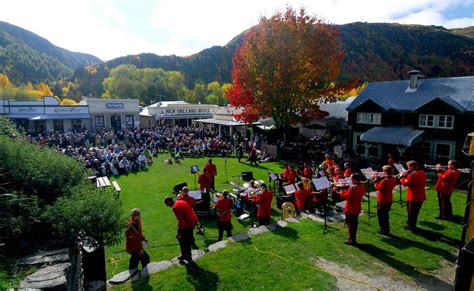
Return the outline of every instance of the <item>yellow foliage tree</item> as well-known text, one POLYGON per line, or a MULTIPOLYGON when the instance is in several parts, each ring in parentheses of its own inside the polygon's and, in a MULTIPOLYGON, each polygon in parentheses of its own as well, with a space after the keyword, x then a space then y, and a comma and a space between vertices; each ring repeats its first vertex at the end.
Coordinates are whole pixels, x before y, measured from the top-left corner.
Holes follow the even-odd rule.
POLYGON ((40 82, 36 87, 35 89, 43 93, 43 96, 52 96, 54 95, 47 84, 43 82, 40 82))
POLYGON ((0 88, 2 88, 2 89, 11 87, 11 83, 7 75, 3 74, 0 74, 0 88))
POLYGON ((78 103, 77 102, 73 100, 68 98, 65 98, 61 100, 60 105, 78 105, 78 103))

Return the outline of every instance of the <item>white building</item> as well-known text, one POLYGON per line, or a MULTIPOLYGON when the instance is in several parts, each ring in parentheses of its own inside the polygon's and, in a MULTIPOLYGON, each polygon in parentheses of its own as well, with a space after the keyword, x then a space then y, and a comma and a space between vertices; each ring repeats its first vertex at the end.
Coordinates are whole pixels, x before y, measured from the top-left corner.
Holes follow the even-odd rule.
POLYGON ((96 99, 86 98, 78 105, 60 105, 60 102, 55 97, 45 97, 41 100, 30 100, 26 101, 10 100, 4 99, 0 100, 0 115, 7 116, 15 123, 30 131, 57 131, 62 132, 72 130, 88 129, 111 128, 119 129, 127 127, 134 127, 139 126, 139 113, 138 100, 120 99, 96 99))
POLYGON ((174 126, 175 125, 188 126, 192 124, 193 120, 205 118, 211 118, 215 112, 220 108, 216 105, 210 104, 193 104, 182 101, 160 101, 142 109, 140 113, 140 117, 144 126, 147 127, 152 126, 156 123, 162 125, 166 124, 174 126))

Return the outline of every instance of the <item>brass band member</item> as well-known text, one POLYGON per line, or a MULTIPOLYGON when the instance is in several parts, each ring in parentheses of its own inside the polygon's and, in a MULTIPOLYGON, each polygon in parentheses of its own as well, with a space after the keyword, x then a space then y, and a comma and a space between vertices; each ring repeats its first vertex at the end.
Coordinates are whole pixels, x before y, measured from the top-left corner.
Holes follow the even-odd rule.
POLYGON ((128 223, 126 234, 126 251, 131 254, 129 265, 130 270, 138 268, 139 260, 141 263, 143 269, 150 262, 150 258, 143 248, 143 242, 147 241, 142 233, 142 227, 139 209, 135 208, 131 210, 131 217, 128 223))
POLYGON ((348 229, 349 236, 346 244, 351 245, 357 245, 356 237, 358 225, 358 217, 361 211, 361 207, 362 199, 366 191, 365 185, 360 182, 365 180, 364 176, 358 173, 351 174, 351 180, 353 185, 347 190, 342 190, 340 194, 341 198, 346 201, 345 208, 344 208, 348 229))
POLYGON ((324 171, 328 176, 333 176, 334 164, 333 160, 332 159, 331 155, 327 154, 325 156, 325 161, 322 162, 319 167, 324 170, 324 171))
POLYGON ((229 192, 225 189, 222 194, 217 194, 218 200, 215 206, 217 213, 217 223, 219 232, 218 237, 218 241, 222 241, 224 229, 226 230, 228 238, 232 236, 232 225, 231 221, 232 215, 233 201, 229 197, 229 192))
POLYGON ((460 172, 457 168, 457 161, 453 160, 449 160, 447 169, 442 170, 440 164, 436 165, 439 170, 437 172, 438 178, 437 182, 434 187, 437 191, 438 200, 439 208, 439 215, 436 219, 444 219, 449 220, 453 218, 451 199, 451 195, 453 191, 460 174, 460 172))
POLYGON ((295 193, 296 201, 296 205, 297 209, 301 212, 305 212, 306 210, 310 210, 312 205, 312 191, 306 188, 305 187, 303 182, 298 182, 298 188, 295 193))
POLYGON ((258 206, 257 217, 259 225, 266 225, 270 224, 271 212, 271 207, 273 196, 273 194, 271 190, 267 190, 266 184, 262 184, 260 193, 257 197, 255 201, 258 206))
POLYGON ((376 181, 374 185, 375 189, 378 191, 377 196, 377 213, 380 229, 379 233, 385 235, 390 235, 389 218, 389 213, 393 200, 393 188, 396 186, 397 182, 396 178, 393 175, 393 168, 389 165, 385 165, 383 166, 384 178, 379 178, 377 173, 375 176, 376 181))
POLYGON ((418 168, 417 162, 413 160, 407 162, 408 170, 401 175, 400 183, 403 185, 408 187, 407 196, 407 201, 408 223, 404 228, 412 231, 416 230, 417 219, 423 203, 426 199, 426 193, 425 189, 426 183, 426 175, 424 171, 418 168))

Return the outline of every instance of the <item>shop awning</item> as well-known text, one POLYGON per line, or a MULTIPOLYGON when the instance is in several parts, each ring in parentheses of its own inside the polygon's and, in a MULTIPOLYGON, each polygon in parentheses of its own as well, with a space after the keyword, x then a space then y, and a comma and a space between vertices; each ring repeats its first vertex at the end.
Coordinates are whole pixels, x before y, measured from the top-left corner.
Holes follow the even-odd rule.
POLYGON ((424 130, 416 130, 411 127, 402 127, 375 127, 367 131, 360 136, 360 141, 385 144, 407 146, 411 146, 415 143, 421 141, 424 130))
POLYGON ((11 119, 30 119, 32 116, 32 114, 12 114, 8 115, 3 115, 11 119))
MULTIPOLYGON (((229 120, 224 120, 211 118, 209 119, 198 119, 193 121, 193 122, 197 122, 204 123, 220 125, 229 126, 243 126, 248 125, 242 122, 233 121, 229 120)), ((258 125, 260 123, 256 122, 252 124, 254 125, 258 125)))
POLYGON ((33 121, 38 120, 58 120, 77 119, 87 119, 91 118, 90 114, 82 113, 78 113, 74 114, 47 114, 39 115, 28 119, 33 121))

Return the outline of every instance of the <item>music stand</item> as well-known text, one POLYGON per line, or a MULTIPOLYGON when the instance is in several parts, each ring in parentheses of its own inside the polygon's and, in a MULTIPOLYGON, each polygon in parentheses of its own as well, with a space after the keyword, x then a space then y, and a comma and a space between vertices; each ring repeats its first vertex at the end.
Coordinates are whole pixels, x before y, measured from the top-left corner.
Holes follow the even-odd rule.
MULTIPOLYGON (((320 191, 321 190, 330 188, 330 182, 326 176, 321 176, 323 177, 312 179, 312 182, 315 187, 316 191, 320 191)), ((324 218, 324 234, 326 234, 328 225, 327 224, 327 213, 328 203, 328 199, 325 200, 326 204, 322 205, 321 214, 324 218)))
MULTIPOLYGON (((402 190, 402 186, 400 181, 398 179, 399 189, 399 203, 401 207, 403 207, 402 190)), ((400 164, 394 163, 394 166, 397 171, 401 174, 406 171, 406 168, 405 170, 402 164, 400 164)))
POLYGON ((195 165, 191 166, 191 170, 190 168, 191 174, 195 175, 194 176, 195 188, 193 189, 197 189, 196 177, 196 173, 200 170, 199 169, 198 165, 195 165))
POLYGON ((269 179, 269 185, 272 181, 273 183, 273 189, 275 192, 276 188, 276 184, 279 178, 278 177, 276 174, 270 171, 268 171, 269 179))

